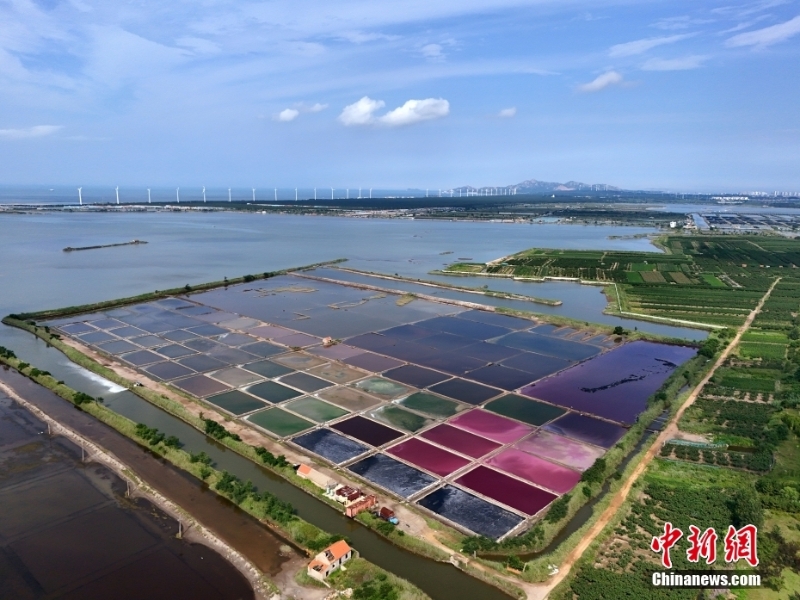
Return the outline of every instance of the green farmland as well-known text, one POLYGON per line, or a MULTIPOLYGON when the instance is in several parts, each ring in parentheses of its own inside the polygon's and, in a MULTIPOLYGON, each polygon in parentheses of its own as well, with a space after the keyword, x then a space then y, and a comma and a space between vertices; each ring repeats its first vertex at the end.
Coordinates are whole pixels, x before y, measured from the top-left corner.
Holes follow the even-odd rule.
MULTIPOLYGON (((621 311, 727 327, 739 327, 777 276, 786 279, 775 291, 755 325, 761 329, 780 331, 800 303, 800 275, 800 241, 777 237, 753 236, 670 236, 659 241, 666 253, 584 251, 535 249, 526 250, 498 262, 486 263, 455 263, 444 272, 465 275, 488 274, 531 279, 570 278, 616 285, 609 295, 614 300, 618 291, 621 311)), ((775 358, 781 352, 773 348, 761 348, 763 358, 775 358)), ((758 352, 754 346, 744 351, 758 352)), ((751 340, 773 343, 767 340, 751 340)))

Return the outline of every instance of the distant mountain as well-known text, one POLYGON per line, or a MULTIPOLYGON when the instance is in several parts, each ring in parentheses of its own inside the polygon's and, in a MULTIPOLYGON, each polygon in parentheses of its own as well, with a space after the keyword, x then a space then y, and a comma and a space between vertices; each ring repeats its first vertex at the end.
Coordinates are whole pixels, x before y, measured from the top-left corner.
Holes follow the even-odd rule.
POLYGON ((516 184, 504 186, 476 188, 472 186, 464 186, 454 189, 455 192, 500 194, 517 193, 515 194, 538 193, 546 193, 562 191, 620 191, 620 188, 606 184, 591 184, 575 181, 569 181, 564 183, 540 181, 533 179, 529 179, 516 184))

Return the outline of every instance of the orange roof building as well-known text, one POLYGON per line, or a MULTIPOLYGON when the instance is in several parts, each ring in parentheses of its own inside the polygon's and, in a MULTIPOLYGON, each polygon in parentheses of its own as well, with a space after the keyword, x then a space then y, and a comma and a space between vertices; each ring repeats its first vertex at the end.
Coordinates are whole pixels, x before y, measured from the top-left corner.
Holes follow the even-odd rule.
POLYGON ((354 551, 343 539, 332 544, 317 555, 310 563, 307 570, 309 576, 320 581, 327 579, 334 571, 342 566, 345 562, 353 557, 354 551))

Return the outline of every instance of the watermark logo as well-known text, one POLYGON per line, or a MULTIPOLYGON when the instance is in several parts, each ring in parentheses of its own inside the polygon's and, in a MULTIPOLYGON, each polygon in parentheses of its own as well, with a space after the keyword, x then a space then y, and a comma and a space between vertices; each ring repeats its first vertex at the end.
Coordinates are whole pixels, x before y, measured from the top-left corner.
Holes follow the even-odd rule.
MULTIPOLYGON (((753 525, 746 525, 738 529, 731 524, 724 538, 724 562, 729 563, 735 563, 743 559, 752 567, 758 566, 759 562, 757 554, 757 527, 753 525)), ((709 565, 715 563, 717 558, 717 544, 718 536, 714 528, 708 528, 703 531, 695 525, 690 525, 687 540, 689 544, 687 551, 687 561, 694 563, 699 563, 701 558, 709 565)), ((663 567, 669 569, 673 567, 670 552, 684 534, 682 530, 673 526, 670 522, 665 522, 663 535, 652 537, 650 548, 654 552, 661 553, 661 562, 663 567)))

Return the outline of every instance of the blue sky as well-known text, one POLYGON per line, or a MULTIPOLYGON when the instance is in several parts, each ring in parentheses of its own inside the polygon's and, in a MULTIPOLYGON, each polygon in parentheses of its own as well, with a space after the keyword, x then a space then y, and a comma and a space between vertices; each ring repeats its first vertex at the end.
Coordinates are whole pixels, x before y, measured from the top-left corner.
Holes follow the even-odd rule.
POLYGON ((31 183, 201 186, 438 187, 512 184, 528 178, 686 191, 800 190, 800 1, 729 2, 719 1, 414 0, 373 2, 337 0, 194 0, 107 2, 96 0, 7 0, 0 4, 0 183, 31 183))

